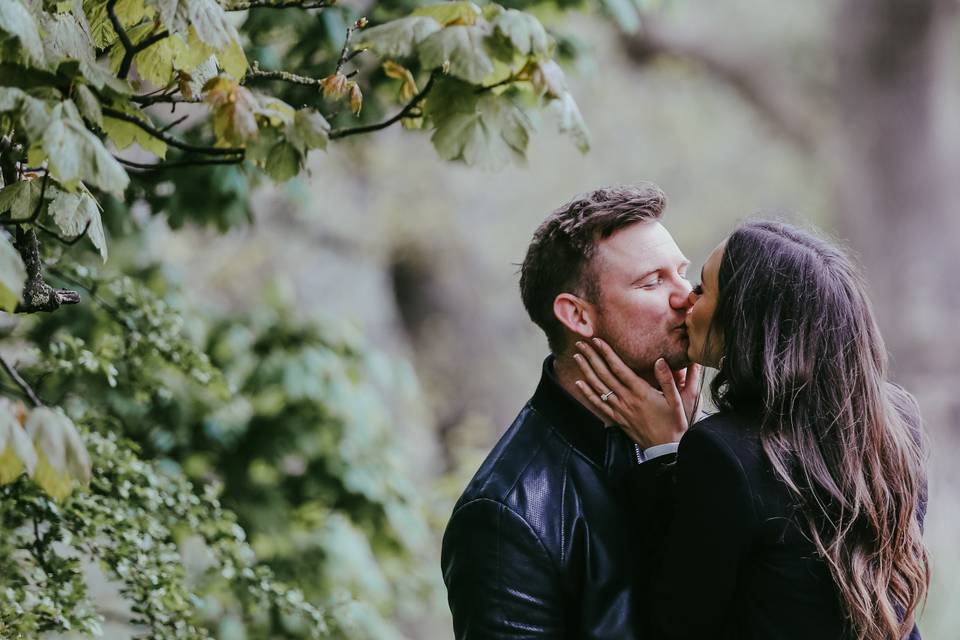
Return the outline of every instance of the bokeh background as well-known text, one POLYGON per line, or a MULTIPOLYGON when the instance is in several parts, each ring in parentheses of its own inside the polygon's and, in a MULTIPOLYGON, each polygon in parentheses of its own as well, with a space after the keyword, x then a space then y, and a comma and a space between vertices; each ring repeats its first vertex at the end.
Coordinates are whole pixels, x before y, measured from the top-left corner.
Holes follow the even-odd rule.
MULTIPOLYGON (((638 25, 617 1, 579 11, 541 15, 550 28, 577 41, 579 54, 567 75, 593 139, 587 154, 553 132, 553 122, 540 123, 525 164, 491 172, 440 161, 426 136, 396 128, 313 156, 308 176, 252 192, 254 219, 225 233, 192 225, 174 234, 163 217, 141 216, 146 232, 113 253, 119 264, 146 265, 161 259, 187 322, 212 316, 242 318, 210 339, 211 352, 243 351, 244 337, 285 335, 288 347, 302 339, 290 326, 310 326, 364 346, 377 387, 375 402, 361 395, 343 408, 348 429, 376 423, 360 447, 393 449, 391 482, 414 508, 400 514, 383 501, 389 525, 298 514, 298 527, 253 537, 254 547, 266 558, 297 558, 277 570, 284 577, 330 584, 370 605, 339 614, 354 621, 354 637, 438 639, 452 636, 439 569, 440 535, 459 491, 535 387, 547 343, 525 315, 518 294, 517 269, 534 228, 549 212, 578 193, 606 185, 653 180, 669 194, 665 222, 697 272, 705 256, 739 221, 753 215, 776 215, 821 229, 848 247, 863 264, 893 360, 894 377, 919 397, 930 441, 930 500, 925 537, 932 555, 933 585, 920 623, 925 639, 952 640, 960 636, 960 547, 957 543, 960 472, 955 461, 960 433, 960 336, 955 329, 960 313, 960 223, 957 215, 960 29, 955 1, 823 0, 796 2, 781 0, 676 0, 647 7, 638 25), (403 563, 394 553, 399 545, 407 549, 403 563), (396 530, 383 539, 381 525, 396 530)), ((274 486, 277 473, 296 475, 297 459, 259 467, 254 452, 235 452, 228 462, 252 489, 274 486)), ((304 386, 326 366, 306 356, 286 369, 288 387, 304 386)), ((249 509, 242 496, 226 503, 250 523, 286 516, 265 502, 249 509)), ((209 472, 211 454, 182 462, 195 478, 209 472)), ((282 411, 269 429, 286 429, 282 411)), ((249 374, 252 395, 259 379, 249 374)), ((127 633, 119 622, 111 633, 127 633)))

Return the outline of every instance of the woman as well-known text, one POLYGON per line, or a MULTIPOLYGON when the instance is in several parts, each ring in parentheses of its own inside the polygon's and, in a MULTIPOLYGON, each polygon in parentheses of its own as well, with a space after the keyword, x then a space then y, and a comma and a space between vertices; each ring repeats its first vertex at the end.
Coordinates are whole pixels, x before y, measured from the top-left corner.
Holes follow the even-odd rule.
MULTIPOLYGON (((780 222, 751 222, 740 227, 710 255, 702 270, 702 283, 692 290, 687 320, 690 360, 719 370, 710 387, 719 412, 695 424, 680 441, 671 500, 672 518, 661 550, 662 566, 654 580, 643 632, 645 638, 822 639, 890 640, 920 636, 912 622, 929 584, 929 568, 921 534, 926 492, 917 406, 910 395, 887 380, 887 356, 858 272, 840 250, 807 233, 780 222)), ((585 375, 580 387, 601 413, 621 424, 643 448, 664 443, 685 429, 687 420, 674 379, 662 360, 656 364, 662 394, 631 372, 603 341, 597 340, 578 358, 585 375)), ((649 491, 650 479, 639 476, 640 488, 649 491)))

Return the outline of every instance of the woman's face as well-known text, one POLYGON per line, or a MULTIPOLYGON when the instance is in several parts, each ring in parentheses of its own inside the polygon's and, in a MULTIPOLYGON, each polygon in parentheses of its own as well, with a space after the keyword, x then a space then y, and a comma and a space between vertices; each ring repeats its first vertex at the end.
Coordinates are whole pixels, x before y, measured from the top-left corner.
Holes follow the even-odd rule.
POLYGON ((726 242, 724 241, 714 249, 703 266, 701 273, 701 283, 693 288, 690 294, 690 303, 685 322, 689 339, 688 356, 691 361, 710 367, 718 367, 723 352, 722 337, 715 329, 709 337, 709 344, 707 344, 708 333, 716 306, 719 291, 718 274, 726 242))

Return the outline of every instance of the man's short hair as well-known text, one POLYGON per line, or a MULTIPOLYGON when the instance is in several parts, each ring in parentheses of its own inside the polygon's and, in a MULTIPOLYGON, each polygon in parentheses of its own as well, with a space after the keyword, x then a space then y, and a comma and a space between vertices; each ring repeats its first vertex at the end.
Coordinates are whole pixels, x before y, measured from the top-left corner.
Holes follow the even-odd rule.
POLYGON ((659 220, 665 210, 666 196, 659 187, 649 182, 634 186, 605 187, 580 196, 552 212, 536 230, 521 267, 520 287, 523 303, 530 317, 545 333, 552 353, 560 353, 566 348, 564 327, 553 313, 553 304, 557 295, 568 292, 596 304, 600 295, 600 265, 595 258, 596 243, 624 227, 637 223, 659 220))

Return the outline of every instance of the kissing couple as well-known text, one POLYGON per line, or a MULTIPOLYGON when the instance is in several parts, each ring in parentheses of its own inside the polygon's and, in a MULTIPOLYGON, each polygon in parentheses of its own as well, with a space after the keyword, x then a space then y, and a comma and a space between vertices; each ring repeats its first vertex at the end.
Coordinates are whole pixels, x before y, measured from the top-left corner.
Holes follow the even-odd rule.
POLYGON ((929 564, 921 536, 926 502, 925 456, 918 408, 912 396, 888 379, 886 352, 860 274, 850 258, 834 244, 783 222, 753 221, 740 225, 712 251, 692 287, 686 259, 663 224, 665 196, 655 184, 597 189, 555 210, 537 229, 521 267, 520 288, 524 307, 547 336, 550 351, 534 394, 482 464, 454 508, 444 536, 441 561, 456 639, 540 638, 674 640, 919 640, 914 621, 929 585, 929 564), (716 413, 704 414, 699 407, 704 367, 716 370, 708 389, 716 413))

